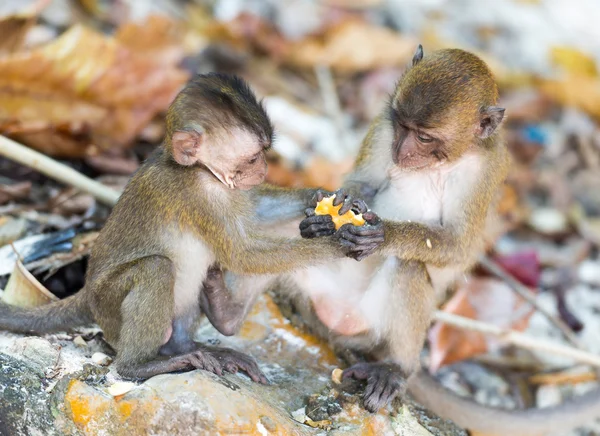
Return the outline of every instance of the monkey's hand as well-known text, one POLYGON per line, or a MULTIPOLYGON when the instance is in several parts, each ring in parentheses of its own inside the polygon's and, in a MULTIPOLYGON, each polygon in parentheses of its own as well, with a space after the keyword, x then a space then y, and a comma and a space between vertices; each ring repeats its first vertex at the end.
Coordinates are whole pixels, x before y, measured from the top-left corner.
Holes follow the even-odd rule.
POLYGON ((313 238, 325 236, 330 236, 335 234, 336 229, 331 215, 317 215, 315 209, 318 203, 322 201, 325 197, 329 197, 334 194, 333 206, 337 206, 342 205, 338 212, 339 215, 343 215, 352 210, 361 213, 366 212, 368 208, 365 202, 359 199, 353 199, 343 188, 332 194, 322 190, 317 190, 311 201, 311 206, 305 210, 306 217, 300 224, 301 237, 306 238, 313 238))
POLYGON ((340 189, 335 192, 331 192, 321 189, 317 189, 314 194, 311 198, 309 202, 308 206, 313 209, 325 198, 334 195, 336 196, 333 200, 333 206, 337 206, 342 205, 338 213, 342 215, 352 209, 353 205, 353 200, 345 189, 340 189))
POLYGON ((362 215, 366 222, 364 226, 355 226, 351 224, 345 224, 335 233, 335 237, 343 248, 347 257, 360 261, 372 254, 384 241, 384 227, 382 222, 378 216, 373 212, 368 210, 364 202, 360 203, 355 202, 359 206, 358 210, 362 215))

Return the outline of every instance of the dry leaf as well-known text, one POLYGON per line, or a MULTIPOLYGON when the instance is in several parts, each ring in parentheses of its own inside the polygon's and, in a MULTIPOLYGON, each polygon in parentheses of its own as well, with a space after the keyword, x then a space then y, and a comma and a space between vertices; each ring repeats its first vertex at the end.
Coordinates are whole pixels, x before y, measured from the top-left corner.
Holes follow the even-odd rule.
POLYGON ((417 40, 412 37, 405 36, 389 29, 373 25, 357 19, 349 19, 327 29, 322 35, 307 38, 297 43, 292 44, 287 56, 287 61, 292 64, 304 67, 313 67, 317 65, 325 65, 339 72, 351 73, 370 70, 376 68, 406 65, 411 59, 418 44, 417 40))
POLYGON ((51 43, 33 50, 0 58, 0 132, 8 134, 48 154, 74 157, 93 153, 99 148, 121 147, 127 145, 157 113, 166 109, 174 96, 188 77, 187 73, 174 66, 172 58, 148 57, 146 52, 137 53, 117 40, 81 26, 75 26, 51 43))
POLYGON ((12 53, 20 49, 23 45, 28 32, 36 22, 38 14, 49 4, 51 0, 38 0, 24 10, 17 14, 6 16, 0 18, 0 54, 12 53))
POLYGON ((24 266, 19 259, 18 260, 6 286, 5 290, 2 295, 2 300, 8 304, 23 307, 35 307, 47 304, 53 301, 58 301, 58 298, 45 288, 24 266))
MULTIPOLYGON (((505 328, 521 331, 526 328, 530 317, 533 312, 515 292, 504 282, 490 278, 471 278, 468 283, 464 284, 444 306, 443 311, 482 321, 505 328)), ((439 322, 434 324, 429 333, 429 338, 431 346, 430 365, 430 371, 434 372, 441 366, 466 359, 494 348, 498 345, 496 338, 487 337, 480 333, 461 329, 439 322)))

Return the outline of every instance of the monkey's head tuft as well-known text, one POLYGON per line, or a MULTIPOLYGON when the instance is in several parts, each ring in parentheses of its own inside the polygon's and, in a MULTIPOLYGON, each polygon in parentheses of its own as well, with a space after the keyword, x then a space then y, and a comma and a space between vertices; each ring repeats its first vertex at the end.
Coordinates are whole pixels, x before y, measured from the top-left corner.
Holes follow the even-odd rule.
POLYGON ((392 149, 394 163, 404 169, 418 169, 434 166, 460 158, 474 144, 482 144, 484 139, 493 134, 503 118, 504 110, 495 106, 498 98, 498 90, 491 72, 483 60, 471 53, 457 49, 448 49, 436 51, 424 57, 422 47, 418 47, 410 67, 399 81, 388 105, 388 116, 393 126, 395 139, 392 149))
POLYGON ((185 166, 200 165, 209 169, 222 183, 233 189, 248 189, 263 182, 267 170, 264 152, 271 147, 274 135, 274 129, 263 105, 256 97, 246 82, 237 76, 218 73, 210 73, 203 75, 198 75, 187 84, 174 100, 167 113, 167 128, 165 146, 176 162, 185 166))

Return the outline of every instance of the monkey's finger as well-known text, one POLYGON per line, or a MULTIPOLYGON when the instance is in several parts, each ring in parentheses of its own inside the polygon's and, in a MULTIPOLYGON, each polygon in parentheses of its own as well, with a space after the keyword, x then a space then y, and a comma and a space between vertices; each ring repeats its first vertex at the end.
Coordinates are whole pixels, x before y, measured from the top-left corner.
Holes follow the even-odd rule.
MULTIPOLYGON (((337 206, 345 202, 348 196, 348 194, 344 188, 338 190, 334 193, 335 197, 332 204, 335 206, 337 206)), ((342 213, 340 208, 340 214, 346 213, 344 212, 342 213)))
POLYGON ((374 405, 378 408, 383 407, 382 397, 383 393, 386 388, 388 384, 388 379, 384 376, 380 376, 375 383, 370 395, 367 396, 366 391, 364 396, 365 400, 369 398, 374 405))
POLYGON ((300 230, 306 229, 314 225, 329 229, 334 229, 335 231, 335 226, 332 219, 330 215, 316 215, 314 216, 308 217, 301 221, 299 225, 300 230))
POLYGON ((387 404, 391 403, 396 396, 400 393, 402 387, 401 383, 393 379, 388 381, 385 388, 380 397, 381 401, 387 404))
POLYGON ((323 231, 318 231, 314 233, 306 234, 306 235, 301 232, 301 236, 306 239, 324 237, 333 235, 334 232, 331 230, 321 230, 323 231))
POLYGON ((380 244, 384 242, 384 237, 380 235, 368 236, 357 235, 347 232, 346 232, 338 236, 340 240, 346 240, 352 242, 358 245, 362 245, 367 246, 380 244))
POLYGON ((366 203, 361 199, 357 199, 352 202, 352 210, 356 211, 357 213, 364 214, 368 212, 368 207, 366 203))
POLYGON ((381 220, 378 215, 371 211, 365 211, 367 212, 363 212, 362 216, 368 224, 372 225, 376 225, 380 223, 382 221, 381 220))
POLYGON ((307 218, 308 217, 315 216, 316 214, 314 208, 306 208, 304 212, 307 218))
POLYGON ((379 236, 384 237, 384 231, 383 227, 378 225, 376 226, 356 226, 352 225, 345 228, 344 231, 346 233, 350 233, 354 235, 363 236, 374 236, 378 235, 379 236))
POLYGON ((367 385, 364 392, 363 396, 365 399, 371 397, 373 394, 380 380, 379 376, 378 376, 377 372, 372 370, 367 380, 367 385))

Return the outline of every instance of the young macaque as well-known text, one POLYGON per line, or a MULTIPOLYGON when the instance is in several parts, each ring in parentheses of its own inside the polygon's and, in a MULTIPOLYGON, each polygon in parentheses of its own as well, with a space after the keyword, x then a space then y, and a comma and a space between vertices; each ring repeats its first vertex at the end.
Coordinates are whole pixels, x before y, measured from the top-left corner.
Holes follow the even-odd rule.
POLYGON ((199 313, 199 296, 208 271, 218 271, 217 264, 239 275, 285 273, 297 268, 344 257, 339 245, 331 236, 312 240, 271 236, 259 227, 270 219, 269 202, 282 201, 287 205, 277 213, 295 215, 314 202, 315 190, 286 191, 266 186, 257 187, 264 179, 267 169, 264 153, 272 144, 273 128, 264 109, 245 82, 233 76, 210 74, 195 77, 179 94, 168 110, 164 143, 131 179, 93 247, 84 288, 72 297, 37 308, 19 308, 0 303, 0 328, 17 332, 43 333, 95 322, 101 327, 107 340, 117 351, 116 368, 123 377, 146 378, 166 372, 204 369, 218 374, 243 370, 255 381, 266 382, 265 378, 252 358, 231 349, 203 346, 192 341, 193 324, 199 313))
MULTIPOLYGON (((463 426, 490 435, 531 435, 564 434, 565 430, 600 417, 600 391, 594 391, 564 405, 540 410, 507 411, 486 407, 452 394, 419 368, 419 356, 437 299, 457 277, 474 264, 482 250, 486 225, 494 218, 494 200, 508 171, 509 155, 498 130, 505 111, 497 106, 498 91, 491 73, 483 61, 471 53, 456 49, 440 50, 425 58, 419 45, 411 66, 400 80, 386 108, 373 123, 363 143, 354 168, 343 185, 351 203, 352 196, 364 197, 383 220, 373 216, 368 226, 344 225, 335 234, 330 216, 316 214, 312 208, 306 210, 307 217, 300 225, 302 237, 310 238, 334 235, 345 247, 347 256, 365 260, 359 263, 348 259, 340 259, 280 276, 275 289, 292 295, 305 322, 316 332, 339 346, 370 354, 373 360, 355 365, 344 371, 344 376, 367 380, 363 403, 368 410, 375 411, 388 404, 408 386, 410 393, 434 412, 463 426)), ((235 301, 249 303, 261 289, 247 285, 248 280, 235 274, 227 277, 235 301)), ((241 320, 229 320, 230 334, 240 327, 241 320)))

